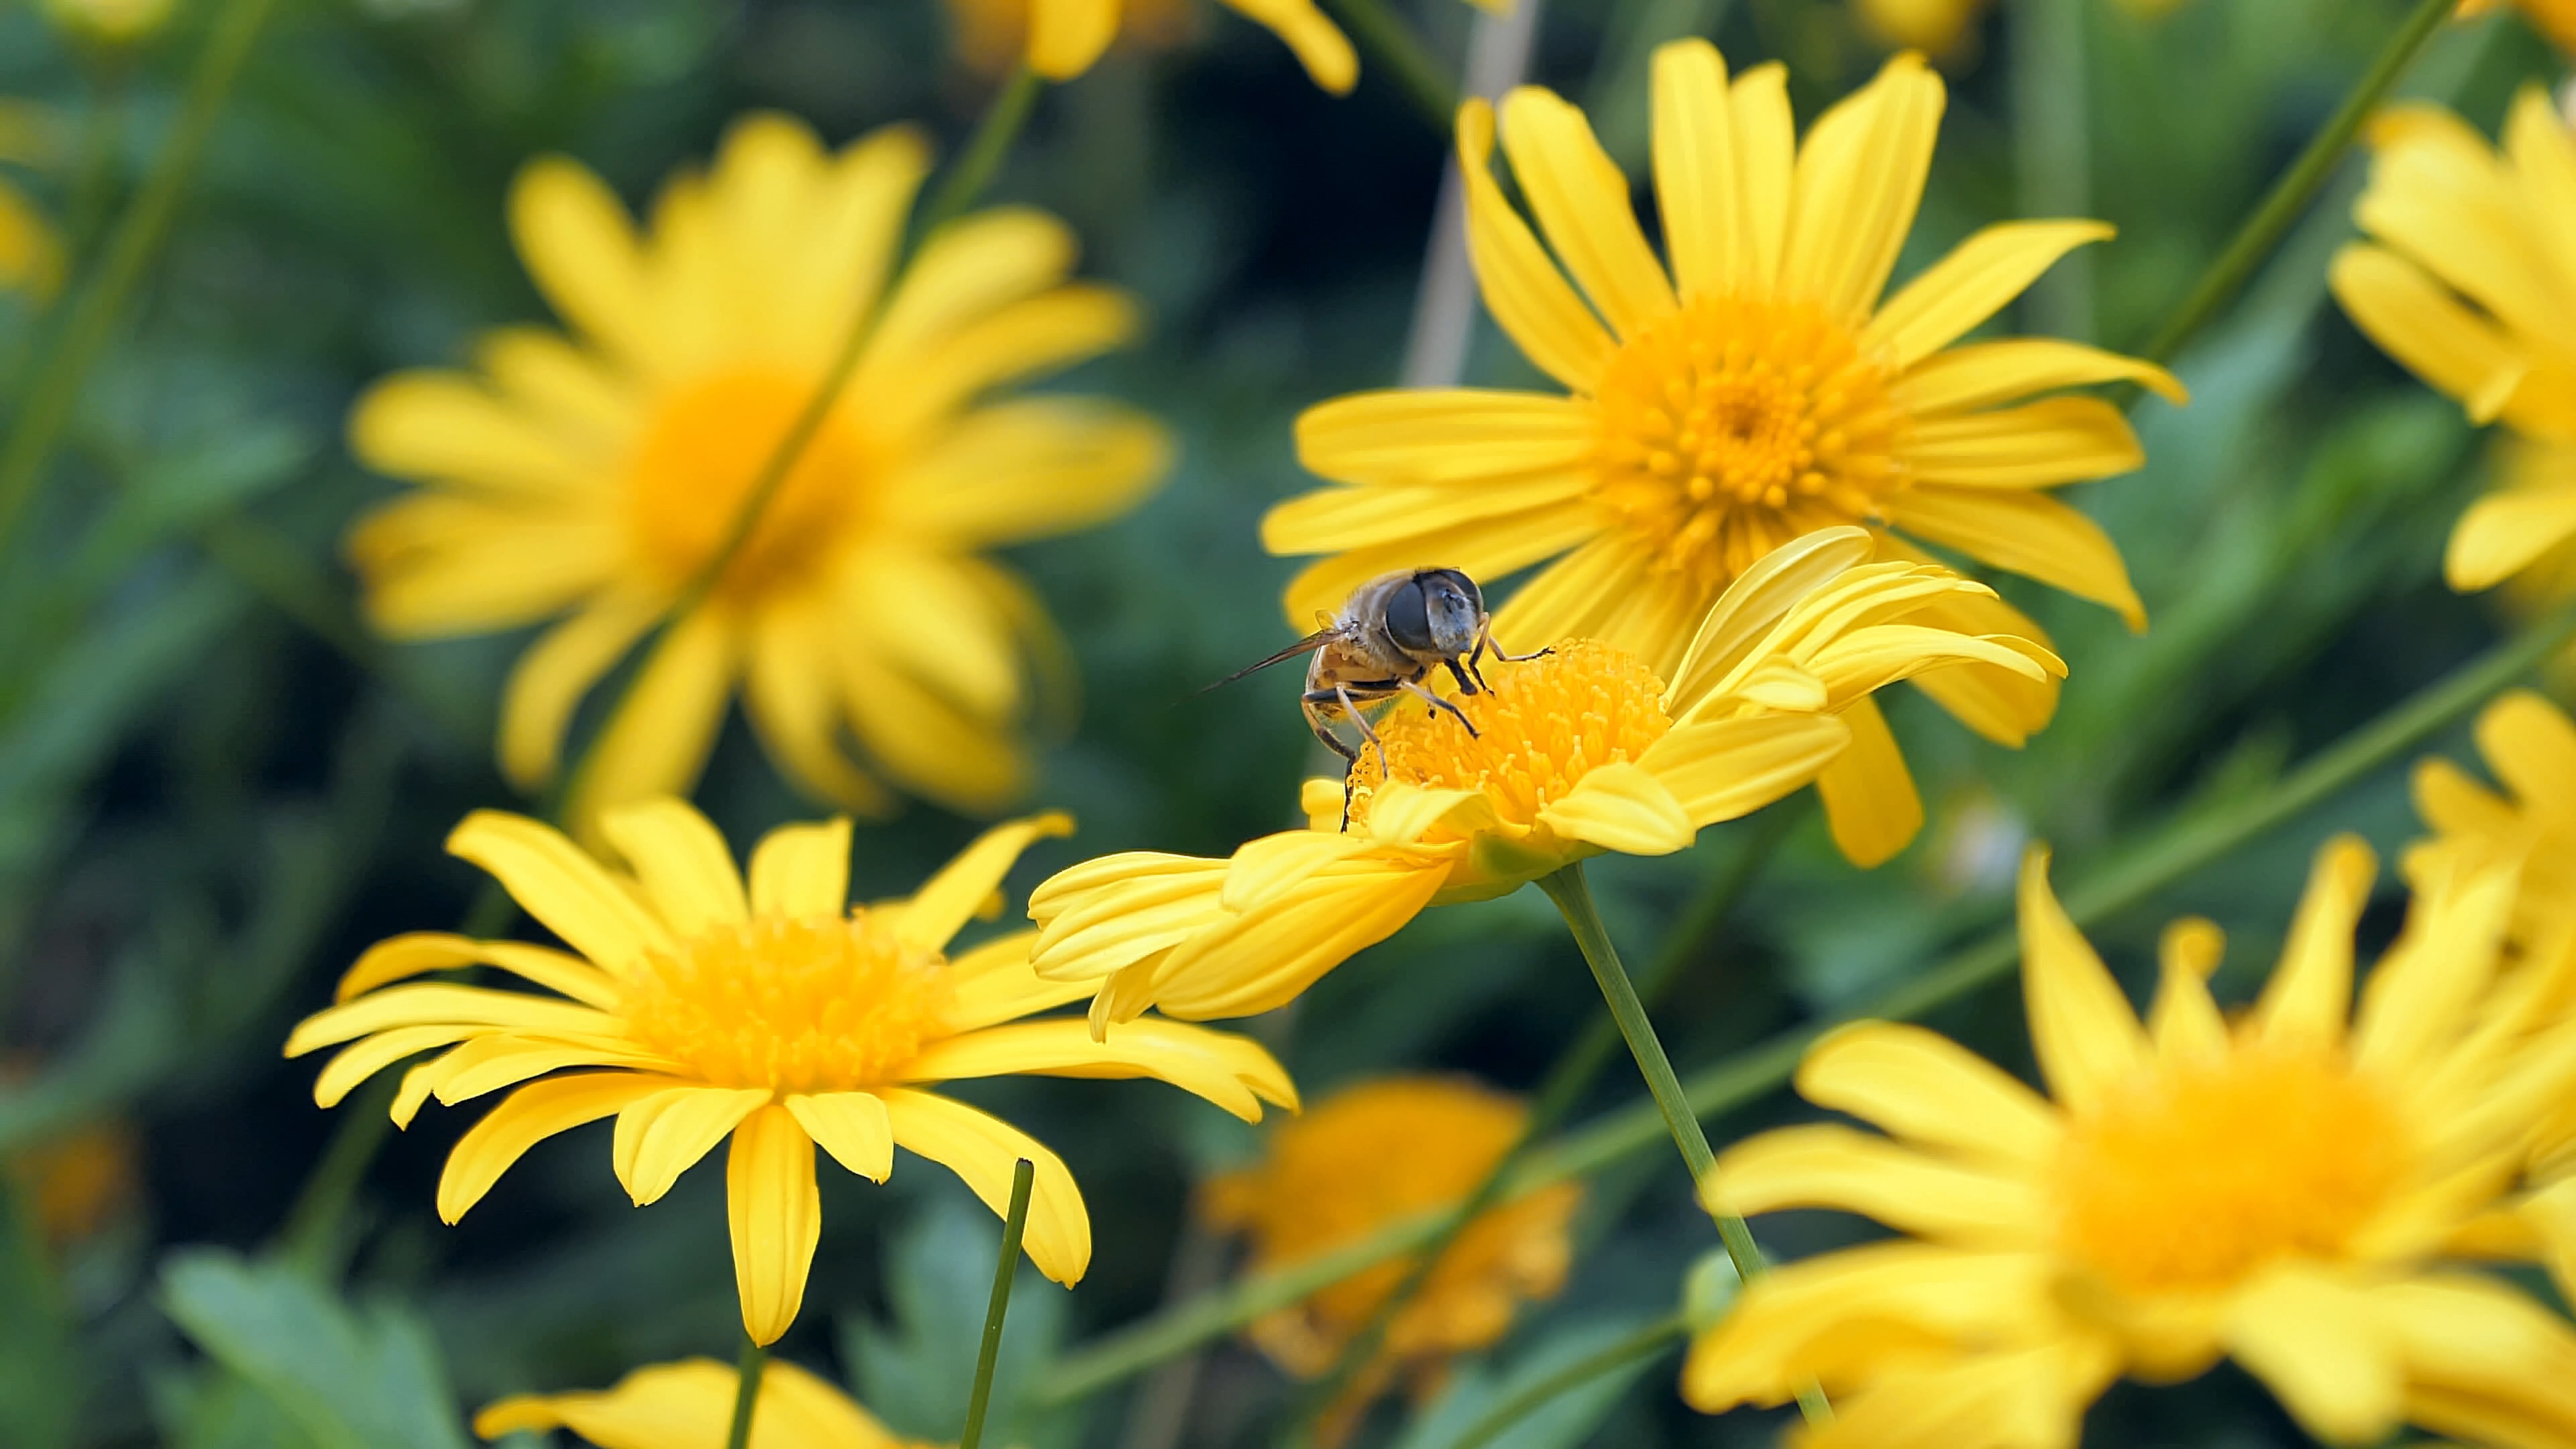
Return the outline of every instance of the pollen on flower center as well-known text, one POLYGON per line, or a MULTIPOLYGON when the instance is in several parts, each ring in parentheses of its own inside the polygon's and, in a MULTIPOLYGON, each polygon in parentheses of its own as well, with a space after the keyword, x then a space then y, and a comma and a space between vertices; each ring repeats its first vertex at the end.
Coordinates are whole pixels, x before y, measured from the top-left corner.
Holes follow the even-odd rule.
POLYGON ((1599 389, 1594 495, 1649 550, 1657 568, 1688 575, 1711 594, 1773 548, 1814 529, 1874 520, 1880 500, 1904 481, 1894 449, 1906 415, 1891 401, 1884 372, 1860 352, 1855 335, 1807 303, 1701 295, 1624 344, 1599 389))
POLYGON ((2388 1197, 2405 1169, 2408 1148, 2395 1109, 2376 1086, 2338 1062, 2256 1045, 2207 1063, 2160 1069, 2073 1120, 2061 1151, 2055 1179, 2063 1247, 2115 1285, 2137 1292, 2224 1288, 2277 1258, 2337 1255, 2388 1197))
POLYGON ((789 1092, 847 1090, 882 1082, 942 1032, 954 993, 943 958, 903 945, 885 921, 862 909, 848 918, 758 919, 741 926, 717 926, 690 940, 675 954, 649 953, 626 987, 624 1013, 630 1034, 641 1046, 684 1063, 711 1085, 766 1088, 789 1092))
POLYGON ((1373 726, 1384 747, 1385 771, 1380 773, 1378 749, 1365 747, 1352 773, 1354 822, 1365 818, 1368 793, 1388 778, 1430 788, 1481 789, 1503 820, 1526 827, 1544 805, 1565 795, 1586 773, 1607 763, 1634 760, 1672 727, 1662 706, 1663 682, 1636 658, 1615 646, 1592 640, 1573 640, 1538 658, 1517 663, 1490 660, 1481 667, 1490 691, 1452 698, 1477 728, 1474 737, 1447 713, 1407 697, 1373 726))
MULTIPOLYGON (((812 396, 813 380, 781 371, 747 370, 724 374, 671 392, 660 399, 646 423, 629 465, 631 523, 644 561, 674 587, 688 580, 723 545, 755 481, 812 396)), ((720 582, 727 594, 749 593, 802 570, 854 512, 869 475, 867 450, 846 424, 828 416, 762 511, 761 520, 720 582)))

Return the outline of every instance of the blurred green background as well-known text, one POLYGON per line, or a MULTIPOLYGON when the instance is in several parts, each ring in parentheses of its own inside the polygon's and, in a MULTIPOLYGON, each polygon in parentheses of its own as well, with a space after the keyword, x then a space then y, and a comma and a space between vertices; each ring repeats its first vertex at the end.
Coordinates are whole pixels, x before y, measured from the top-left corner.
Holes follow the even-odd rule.
MULTIPOLYGON (((749 108, 792 111, 834 141, 913 119, 955 150, 988 97, 932 0, 278 0, 137 305, 80 394, 70 434, 0 572, 0 1197, 0 1445, 461 1445, 464 1412, 507 1391, 597 1387, 652 1359, 730 1352, 738 1332, 716 1172, 701 1168, 653 1211, 633 1210, 604 1166, 604 1126, 537 1151, 457 1229, 430 1211, 438 1164, 473 1112, 433 1110, 371 1157, 309 1098, 314 1064, 280 1061, 279 1042, 367 942, 455 923, 479 881, 437 843, 467 809, 514 803, 489 762, 495 691, 520 638, 386 647, 358 628, 336 540, 389 487, 348 458, 340 424, 355 391, 395 367, 459 362, 479 329, 546 318, 503 234, 506 182, 532 155, 573 154, 638 205, 749 108)), ((2073 664, 2058 722, 2020 754, 1988 747, 1911 695, 1893 709, 1932 813, 1922 840, 1872 875, 1847 868, 1805 810, 1723 927, 1697 945, 1658 1022, 1686 1071, 1797 1020, 1844 1011, 2000 919, 2020 844, 2054 841, 2063 883, 2236 800, 2474 653, 2507 624, 2439 583, 2440 542, 2481 473, 2482 440, 2352 331, 2322 290, 2359 168, 2349 164, 2255 284, 2183 358, 2192 407, 2142 406, 2148 468, 2076 495, 2119 539, 2154 621, 2135 638, 2105 612, 2008 583, 2073 664)), ((1087 273, 1137 292, 1152 319, 1143 345, 1065 380, 1154 410, 1183 441, 1178 471, 1133 517, 1016 555, 1075 645, 1084 698, 1045 749, 1039 802, 1071 809, 1082 832, 1035 851, 1014 892, 1079 857, 1138 846, 1215 855, 1287 822, 1310 745, 1281 676, 1190 694, 1284 638, 1259 513, 1302 485, 1288 429, 1302 406, 1395 379, 1443 162, 1443 142, 1374 70, 1347 100, 1320 94, 1270 34, 1205 4, 1179 46, 1113 58, 1046 97, 989 196, 1058 211, 1084 238, 1087 273)), ((2397 24, 2391 0, 2193 0, 2155 22, 2093 0, 2005 0, 1959 56, 1930 195, 1899 277, 1990 219, 2080 211, 2118 223, 2120 239, 2052 278, 2008 322, 2132 347, 2157 325, 2397 24)), ((1030 1399, 1048 1354, 1161 1304, 1193 1181, 1250 1153, 1254 1132, 1177 1093, 1003 1081, 969 1088, 1065 1155, 1091 1203, 1100 1247, 1078 1293, 1023 1278, 1004 1387, 1014 1443, 1152 1448, 1121 1388, 1074 1408, 1030 1399)), ((1384 1069, 1449 1069, 1526 1089, 1599 1006, 1543 897, 1430 914, 1261 1027, 1310 1096, 1384 1069)), ((941 1173, 913 1169, 881 1189, 832 1172, 813 1293, 782 1353, 839 1379, 900 1432, 954 1438, 992 1259, 992 1220, 941 1173)), ((13 179, 67 235, 76 286, 165 141, 216 0, 182 0, 168 27, 121 51, 75 45, 26 4, 0 12, 0 96, 43 108, 13 179)), ((1530 76, 1583 102, 1633 176, 1644 172, 1643 56, 1675 34, 1711 34, 1735 63, 1785 58, 1802 119, 1867 77, 1880 56, 1834 0, 1549 0, 1530 76)), ((1373 1432, 1434 1449, 1502 1385, 1669 1309, 1709 1234, 1669 1153, 1642 1152, 1592 1181, 1573 1281, 1420 1421, 1373 1432)), ((2394 768, 2096 932, 2115 965, 2134 974, 2167 916, 2205 911, 2234 936, 2223 993, 2269 963, 2312 849, 2334 828, 2359 829, 2387 854, 2414 830, 2394 768)), ((1666 1360, 1517 1428, 1512 1446, 1768 1443, 1776 1423, 1683 1409, 1666 1360)), ((2090 1416, 2088 1443, 2250 1446, 2302 1442, 2265 1394, 2224 1369, 2184 1392, 2119 1389, 2090 1416)), ((1760 819, 1712 831, 1687 855, 1597 865, 1606 914, 1632 955, 1776 826, 1760 819)), ((2558 64, 2508 17, 2445 32, 2400 89, 2449 99, 2490 131, 2512 89, 2558 64)), ((1291 1390, 1245 1348, 1213 1349, 1186 1418, 1186 1443, 1251 1443, 1291 1390)), ((790 794, 736 722, 698 797, 738 844, 816 808, 790 794)), ((905 891, 975 828, 922 807, 859 831, 858 895, 905 891)), ((19 293, 0 303, 0 417, 18 417, 62 308, 19 293)), ((1933 1019, 2006 1064, 2026 1064, 2017 1001, 1996 988, 1933 1019)), ((1402 9, 1446 64, 1463 54, 1471 10, 1420 0, 1402 9)), ((1843 1221, 1787 1214, 1763 1230, 1790 1257, 1845 1240, 1843 1221)), ((1470 379, 1514 383, 1534 374, 1481 322, 1470 379)), ((1779 1097, 1712 1129, 1720 1142, 1801 1110, 1779 1097)), ((1594 1088, 1585 1115, 1641 1096, 1623 1062, 1594 1088)))

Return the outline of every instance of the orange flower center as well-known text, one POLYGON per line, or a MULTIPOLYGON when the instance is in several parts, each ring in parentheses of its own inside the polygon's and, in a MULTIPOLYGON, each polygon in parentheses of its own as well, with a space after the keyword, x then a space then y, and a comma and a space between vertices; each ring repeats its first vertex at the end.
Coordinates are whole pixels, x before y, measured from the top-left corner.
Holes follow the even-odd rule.
POLYGON ((2210 1290, 2230 1286, 2281 1257, 2335 1257, 2390 1196, 2406 1167, 2407 1148, 2395 1109, 2373 1084, 2335 1060, 2249 1045, 2213 1062, 2159 1068, 2072 1121, 2056 1168, 2062 1247, 2117 1287, 2142 1292, 2210 1290))
POLYGON ((1453 699, 1477 729, 1473 737, 1454 717, 1407 696, 1373 726, 1383 744, 1386 770, 1380 772, 1378 749, 1364 746, 1352 773, 1354 825, 1365 819, 1368 796, 1388 778, 1434 789, 1468 788, 1483 791, 1502 820, 1527 828, 1546 804, 1565 795, 1585 774, 1606 763, 1634 760, 1673 726, 1662 706, 1663 682, 1635 657, 1611 644, 1575 639, 1536 659, 1517 663, 1489 660, 1481 668, 1491 690, 1453 699))
POLYGON ((795 1092, 850 1090, 884 1082, 930 1041, 942 1036, 954 993, 943 957, 904 946, 885 922, 861 908, 848 918, 758 919, 741 926, 717 926, 685 943, 677 954, 650 953, 626 985, 623 1011, 630 1037, 646 1049, 673 1058, 711 1085, 795 1092))
MULTIPOLYGON (((786 372, 746 370, 722 375, 674 391, 660 402, 647 422, 630 464, 631 523, 644 560, 673 588, 685 583, 722 548, 772 455, 812 396, 814 380, 786 372)), ((760 520, 719 581, 722 592, 740 597, 802 574, 853 516, 870 472, 866 447, 836 413, 827 417, 761 510, 760 520)))
POLYGON ((1876 520, 1879 502, 1904 481, 1894 450, 1907 418, 1889 397, 1888 378, 1859 351, 1856 337, 1811 304, 1701 295, 1623 345, 1599 390, 1594 496, 1649 548, 1658 568, 1691 576, 1710 596, 1778 544, 1820 528, 1876 520))

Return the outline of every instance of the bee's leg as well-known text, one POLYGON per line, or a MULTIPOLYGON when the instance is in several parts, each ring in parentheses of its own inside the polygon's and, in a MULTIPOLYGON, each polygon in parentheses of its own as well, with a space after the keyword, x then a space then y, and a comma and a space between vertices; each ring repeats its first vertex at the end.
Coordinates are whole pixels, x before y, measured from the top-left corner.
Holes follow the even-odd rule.
POLYGON ((1479 654, 1487 645, 1491 646, 1497 658, 1506 662, 1523 662, 1554 654, 1553 646, 1545 647, 1531 653, 1517 656, 1509 654, 1493 639, 1489 623, 1481 635, 1479 643, 1479 654))
POLYGON ((1463 695, 1472 696, 1489 691, 1478 674, 1470 675, 1474 662, 1471 657, 1467 662, 1467 667, 1462 669, 1460 659, 1453 657, 1443 661, 1459 685, 1463 695))
MULTIPOLYGON (((1349 692, 1349 682, 1335 684, 1334 693, 1345 713, 1355 722, 1367 744, 1376 748, 1379 758, 1382 779, 1389 776, 1390 768, 1383 741, 1361 713, 1349 692)), ((1361 683, 1361 689, 1372 692, 1372 697, 1384 698, 1384 693, 1391 692, 1394 681, 1372 681, 1361 683)), ((1357 753, 1352 756, 1353 764, 1357 763, 1357 753)), ((1346 809, 1348 791, 1346 783, 1346 809)))
POLYGON ((1445 712, 1455 718, 1467 731, 1471 738, 1480 738, 1479 732, 1471 720, 1454 702, 1439 696, 1416 681, 1402 681, 1402 688, 1430 704, 1435 711, 1445 712))
POLYGON ((1348 827, 1353 790, 1348 768, 1357 766, 1359 751, 1346 743, 1330 728, 1321 707, 1338 701, 1367 735, 1368 727, 1350 707, 1350 700, 1337 688, 1333 690, 1311 690, 1301 696, 1301 708, 1317 738, 1346 761, 1344 803, 1340 829, 1346 833, 1348 827))

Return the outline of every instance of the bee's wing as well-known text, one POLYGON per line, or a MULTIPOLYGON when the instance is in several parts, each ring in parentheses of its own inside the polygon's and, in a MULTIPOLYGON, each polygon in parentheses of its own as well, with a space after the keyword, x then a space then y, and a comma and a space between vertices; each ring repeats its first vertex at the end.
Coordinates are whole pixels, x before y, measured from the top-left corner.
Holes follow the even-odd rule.
POLYGON ((1196 693, 1204 694, 1225 684, 1237 681, 1261 670, 1311 653, 1325 646, 1340 632, 1337 627, 1324 627, 1266 657, 1200 689, 1196 693))

